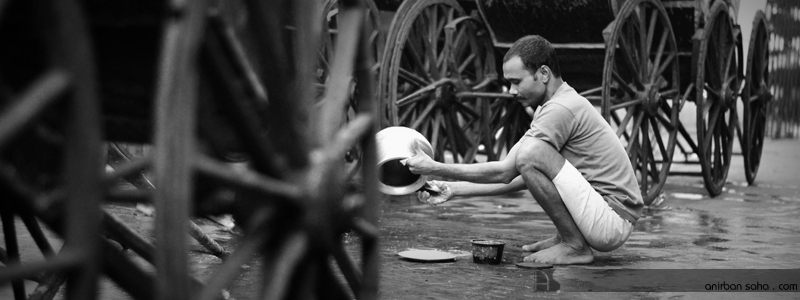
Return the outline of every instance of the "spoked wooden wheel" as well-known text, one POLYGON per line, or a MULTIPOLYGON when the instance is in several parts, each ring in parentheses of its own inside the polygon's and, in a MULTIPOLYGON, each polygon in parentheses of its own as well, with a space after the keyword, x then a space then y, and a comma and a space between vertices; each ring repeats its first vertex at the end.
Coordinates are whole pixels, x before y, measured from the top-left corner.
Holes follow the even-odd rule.
MULTIPOLYGON (((102 271, 135 299, 218 299, 221 291, 242 273, 242 266, 258 255, 261 261, 259 298, 377 298, 378 261, 377 194, 374 147, 376 105, 370 102, 372 73, 363 24, 363 8, 355 1, 342 1, 340 8, 353 17, 344 22, 342 35, 357 38, 341 41, 336 48, 351 55, 335 60, 333 73, 356 77, 365 91, 358 101, 361 113, 343 128, 335 128, 330 136, 318 136, 319 129, 310 125, 309 119, 338 120, 338 111, 324 117, 314 113, 313 71, 317 57, 314 34, 319 32, 306 8, 321 4, 313 1, 249 1, 248 18, 260 44, 253 51, 266 59, 254 69, 263 75, 270 94, 269 119, 265 121, 253 108, 258 96, 243 65, 248 65, 216 30, 205 31, 208 13, 205 1, 192 1, 184 5, 173 3, 176 14, 165 22, 156 91, 153 157, 131 162, 102 179, 99 103, 95 102, 92 59, 80 9, 70 1, 51 1, 28 6, 28 1, 14 1, 0 7, 0 41, 20 48, 1 47, 0 55, 4 68, 0 72, 0 146, 3 151, 0 166, 0 190, 10 199, 0 204, 9 257, 0 273, 0 282, 13 282, 16 298, 26 298, 20 281, 43 272, 55 272, 68 278, 68 299, 95 299, 97 274, 102 271), (190 275, 185 229, 190 213, 202 214, 233 213, 245 233, 230 256, 202 283, 190 275), (100 210, 101 185, 149 167, 153 168, 156 189, 150 194, 110 195, 109 199, 155 202, 156 208, 156 245, 142 239, 100 210), (246 168, 233 168, 218 156, 204 154, 197 135, 197 109, 209 109, 199 100, 209 99, 228 108, 223 113, 242 149, 250 159, 246 168), (46 261, 17 264, 13 216, 21 216, 43 253, 46 261), (363 152, 361 188, 344 184, 344 153, 358 142, 363 152), (29 222, 32 213, 66 240, 58 255, 29 222), (155 274, 101 238, 101 228, 106 235, 120 241, 155 267, 155 274), (344 241, 341 234, 352 231, 360 237, 361 250, 344 241), (30 37, 27 29, 45 25, 44 36, 30 37), (361 255, 359 267, 351 256, 352 251, 361 255), (223 194, 232 190, 238 194, 234 200, 223 194), (286 34, 287 24, 297 29, 286 34), (349 73, 336 68, 348 66, 349 73)), ((348 97, 335 98, 343 107, 348 97)))
POLYGON ((0 272, 0 283, 11 282, 15 299, 27 299, 24 283, 25 279, 40 278, 39 284, 47 291, 35 291, 37 297, 52 297, 67 277, 68 299, 93 299, 99 273, 102 267, 100 245, 100 177, 102 170, 99 116, 100 106, 95 94, 93 58, 90 49, 87 29, 78 6, 74 1, 5 1, 0 6, 0 79, 0 189, 4 197, 0 207, 7 258, 0 272), (15 216, 20 218, 41 251, 40 259, 29 260, 28 253, 20 253, 15 216), (52 247, 39 226, 37 218, 65 240, 59 251, 52 247))
MULTIPOLYGON (((353 1, 342 1, 339 5, 340 15, 349 17, 339 19, 340 34, 350 38, 337 40, 337 54, 330 73, 355 78, 365 93, 357 101, 361 113, 344 126, 341 110, 321 110, 314 107, 318 100, 316 91, 306 88, 317 83, 313 75, 319 59, 319 14, 322 2, 310 1, 247 1, 247 33, 254 36, 254 46, 246 51, 236 51, 236 41, 215 23, 205 30, 207 12, 202 1, 194 2, 183 18, 171 19, 166 28, 160 62, 157 101, 156 129, 152 161, 155 174, 153 200, 156 205, 156 246, 145 244, 134 251, 151 259, 158 272, 152 277, 133 266, 134 274, 117 282, 137 299, 215 299, 244 272, 243 265, 252 264, 259 267, 255 275, 258 288, 250 293, 266 299, 302 298, 375 298, 377 293, 377 252, 376 205, 367 199, 376 199, 374 143, 374 105, 370 101, 372 79, 363 23, 365 10, 353 1), (234 246, 230 255, 202 282, 191 277, 184 229, 191 211, 200 214, 232 214, 243 233, 234 246), (225 163, 225 158, 205 153, 197 145, 209 144, 219 134, 205 134, 195 137, 196 115, 188 112, 205 110, 223 106, 214 126, 200 127, 200 132, 226 127, 248 161, 246 166, 235 167, 225 163), (364 181, 350 186, 345 181, 345 154, 355 143, 363 150, 361 169, 364 181), (363 249, 354 249, 341 236, 350 230, 358 234, 363 249), (265 113, 254 109, 262 99, 259 87, 269 92, 269 104, 265 113), (363 267, 358 267, 350 252, 360 253, 363 267), (255 65, 242 53, 251 53, 262 62, 255 65)), ((350 86, 337 86, 329 80, 325 89, 331 96, 325 96, 337 107, 345 107, 350 99, 350 86)), ((147 160, 119 168, 130 171, 147 165, 147 160)))
POLYGON ((728 13, 728 8, 724 2, 716 2, 712 7, 704 29, 701 40, 695 41, 696 73, 696 89, 698 156, 701 164, 703 177, 706 188, 712 196, 719 195, 725 183, 730 166, 734 133, 737 123, 736 100, 740 86, 740 79, 737 55, 737 42, 731 17, 728 13))
MULTIPOLYGON (((205 30, 207 10, 198 0, 185 13, 186 18, 171 19, 166 28, 160 62, 152 163, 155 175, 153 199, 156 205, 156 245, 142 245, 133 251, 151 260, 158 271, 153 277, 133 266, 134 274, 117 282, 137 299, 216 299, 244 272, 243 265, 253 264, 259 267, 255 275, 259 288, 249 292, 261 298, 276 299, 308 297, 343 298, 374 298, 377 291, 377 222, 373 203, 364 199, 377 199, 374 183, 364 179, 363 190, 345 184, 345 153, 356 143, 364 150, 362 169, 363 178, 375 178, 374 144, 370 138, 375 132, 370 114, 358 115, 342 129, 342 111, 313 109, 317 99, 316 92, 307 88, 316 82, 313 76, 319 56, 318 51, 319 17, 310 7, 322 9, 318 1, 247 1, 247 31, 255 37, 255 46, 247 52, 264 59, 255 66, 237 51, 232 39, 212 23, 211 30, 205 30), (191 211, 200 214, 232 214, 243 233, 234 246, 230 255, 202 282, 190 276, 191 264, 186 254, 185 227, 191 211), (204 153, 199 146, 220 135, 208 134, 195 138, 196 115, 188 112, 205 110, 224 106, 215 122, 230 128, 232 137, 248 160, 246 166, 234 167, 218 156, 204 153), (361 251, 351 250, 343 241, 342 234, 351 230, 359 234, 363 247, 361 251), (257 91, 260 85, 270 94, 266 117, 254 109, 262 99, 257 91), (363 267, 357 265, 349 252, 361 252, 363 267), (236 197, 223 196, 233 191, 236 197)), ((371 92, 368 56, 363 38, 364 9, 350 1, 339 4, 343 15, 353 16, 341 21, 343 35, 356 38, 339 40, 335 49, 349 55, 337 56, 331 73, 357 78, 368 96, 371 92)), ((333 87, 335 106, 344 108, 349 99, 349 87, 343 92, 333 87)), ((371 112, 369 98, 361 98, 359 111, 371 112)), ((140 161, 119 170, 134 170, 143 166, 140 161)), ((213 130, 219 126, 206 126, 199 131, 213 130)))
POLYGON ((494 67, 494 51, 487 31, 478 19, 466 16, 461 6, 454 0, 405 1, 396 14, 389 32, 380 75, 381 93, 385 115, 385 125, 406 126, 419 131, 428 138, 434 149, 434 159, 444 162, 447 153, 451 154, 454 162, 472 163, 482 143, 490 136, 488 120, 489 113, 488 100, 468 93, 484 91, 497 77, 494 67))
MULTIPOLYGON (((338 1, 336 54, 330 64, 331 80, 326 81, 324 103, 333 107, 345 107, 351 100, 351 85, 338 83, 337 78, 353 79, 358 85, 356 116, 344 124, 342 109, 317 109, 317 92, 307 88, 318 82, 314 75, 319 59, 319 39, 314 39, 315 33, 321 34, 317 16, 311 14, 320 2, 315 0, 301 1, 254 1, 248 1, 253 29, 257 37, 257 55, 265 60, 258 68, 271 98, 266 123, 269 134, 255 130, 255 135, 243 136, 243 140, 249 141, 255 179, 252 186, 243 177, 237 184, 248 188, 253 194, 234 205, 238 223, 247 224, 240 254, 233 253, 219 274, 229 282, 240 272, 239 265, 228 262, 237 257, 240 263, 255 254, 260 254, 263 264, 260 298, 354 298, 377 299, 378 262, 379 254, 377 246, 377 182, 374 137, 377 128, 371 69, 374 65, 368 43, 370 32, 364 24, 366 10, 360 1, 338 1), (355 143, 362 150, 361 165, 362 182, 353 187, 345 183, 345 154, 355 143), (352 231, 357 235, 361 248, 356 249, 341 236, 352 231)), ((216 288, 226 285, 216 280, 209 280, 216 288)))
POLYGON ((602 91, 602 115, 610 123, 625 147, 638 178, 645 204, 650 204, 659 194, 665 182, 673 159, 678 125, 678 114, 680 109, 678 50, 671 24, 663 6, 657 1, 646 0, 626 1, 612 25, 606 29, 612 32, 607 42, 602 91))
POLYGON ((764 13, 758 10, 754 19, 752 33, 750 38, 744 89, 742 96, 743 110, 743 137, 740 141, 744 159, 745 173, 748 184, 753 184, 759 168, 765 133, 768 102, 772 99, 769 89, 769 70, 768 66, 769 60, 769 34, 764 13))

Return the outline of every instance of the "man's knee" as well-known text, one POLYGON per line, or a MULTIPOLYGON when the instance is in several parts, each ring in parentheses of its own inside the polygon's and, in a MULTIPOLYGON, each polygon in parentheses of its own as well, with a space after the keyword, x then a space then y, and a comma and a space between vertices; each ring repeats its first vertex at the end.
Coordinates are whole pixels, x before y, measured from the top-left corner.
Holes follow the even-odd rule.
POLYGON ((547 142, 537 138, 527 138, 521 145, 516 157, 515 162, 517 170, 521 173, 532 171, 537 171, 543 173, 552 179, 560 170, 564 162, 564 158, 552 145, 547 142))

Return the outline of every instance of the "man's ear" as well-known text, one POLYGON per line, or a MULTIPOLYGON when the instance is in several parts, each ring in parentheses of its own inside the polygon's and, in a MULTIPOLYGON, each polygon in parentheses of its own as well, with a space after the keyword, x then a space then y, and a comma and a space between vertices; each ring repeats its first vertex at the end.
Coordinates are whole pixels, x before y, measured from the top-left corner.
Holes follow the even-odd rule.
POLYGON ((539 70, 541 73, 543 77, 542 78, 543 83, 547 83, 548 82, 551 75, 551 71, 547 65, 543 65, 539 70))

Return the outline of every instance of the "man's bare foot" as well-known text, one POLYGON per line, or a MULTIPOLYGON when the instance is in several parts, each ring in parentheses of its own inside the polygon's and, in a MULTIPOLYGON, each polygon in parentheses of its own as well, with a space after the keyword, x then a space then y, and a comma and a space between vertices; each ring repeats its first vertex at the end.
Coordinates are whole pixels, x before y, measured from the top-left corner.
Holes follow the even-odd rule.
POLYGON ((558 234, 550 238, 537 242, 533 244, 527 245, 522 246, 522 249, 525 251, 535 252, 549 248, 561 242, 561 238, 558 234))
POLYGON ((552 264, 561 264, 565 265, 570 264, 587 264, 593 262, 593 254, 591 248, 585 246, 580 249, 576 249, 562 242, 551 247, 530 255, 524 258, 525 262, 547 263, 552 264))

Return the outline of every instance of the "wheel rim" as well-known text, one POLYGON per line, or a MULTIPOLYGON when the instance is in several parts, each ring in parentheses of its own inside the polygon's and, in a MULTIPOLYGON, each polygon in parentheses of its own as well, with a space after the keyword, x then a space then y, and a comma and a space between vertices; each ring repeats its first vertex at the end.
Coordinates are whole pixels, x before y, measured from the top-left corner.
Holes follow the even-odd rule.
POLYGON ((765 18, 762 11, 758 11, 753 22, 753 29, 749 45, 744 92, 742 96, 743 110, 743 122, 744 134, 742 144, 746 178, 749 185, 754 182, 759 168, 766 128, 767 104, 771 96, 769 92, 769 71, 768 67, 769 55, 768 46, 769 40, 765 18))
MULTIPOLYGON (((336 57, 336 51, 335 47, 340 30, 339 25, 339 18, 340 6, 338 0, 326 0, 324 7, 324 19, 322 23, 323 28, 322 32, 328 33, 322 35, 322 41, 319 53, 319 60, 315 76, 317 83, 317 98, 322 102, 325 92, 325 86, 330 85, 332 64, 336 57)), ((377 8, 373 1, 366 1, 367 20, 365 24, 370 26, 371 34, 369 38, 370 47, 373 51, 373 59, 378 60, 382 52, 383 42, 384 37, 380 30, 380 16, 377 8)), ((349 82, 350 90, 349 100, 344 108, 341 122, 344 124, 349 123, 358 113, 358 104, 357 100, 359 91, 357 83, 354 78, 350 78, 349 82)), ((354 163, 352 169, 356 171, 361 155, 360 149, 354 148, 347 152, 345 159, 350 163, 354 163)), ((372 68, 379 68, 378 63, 372 68)), ((347 176, 352 177, 354 173, 347 176)))
POLYGON ((677 59, 678 51, 672 28, 663 6, 654 1, 644 0, 642 1, 628 1, 618 15, 607 48, 604 69, 601 106, 603 116, 615 131, 625 147, 637 177, 645 203, 649 204, 657 197, 666 180, 671 163, 676 141, 679 108, 679 76, 677 59))
POLYGON ((705 185, 710 194, 715 196, 720 194, 725 183, 730 165, 734 130, 737 123, 736 106, 736 94, 740 85, 736 55, 736 40, 733 34, 732 22, 724 3, 718 1, 712 8, 709 20, 700 45, 698 56, 696 87, 698 153, 705 185))
POLYGON ((419 131, 429 139, 434 149, 434 159, 444 162, 447 152, 454 162, 473 162, 481 144, 489 134, 488 116, 488 100, 477 98, 458 98, 457 93, 465 91, 480 91, 492 80, 494 59, 492 47, 484 28, 477 19, 465 17, 463 9, 454 1, 405 2, 398 12, 389 35, 389 41, 394 47, 384 52, 382 78, 386 78, 381 92, 389 125, 407 126, 419 131))
POLYGON ((14 225, 15 215, 19 216, 44 256, 46 268, 41 269, 47 280, 61 278, 50 283, 43 281, 31 297, 42 297, 42 288, 55 295, 68 270, 72 272, 67 289, 67 298, 93 299, 102 265, 95 257, 100 254, 100 203, 102 192, 99 185, 102 167, 100 157, 100 104, 96 95, 94 60, 88 38, 89 33, 79 6, 73 1, 44 1, 33 4, 26 1, 6 1, 0 7, 0 43, 13 46, 0 49, 0 121, 0 147, 3 151, 0 164, 0 187, 8 197, 0 207, 6 247, 11 264, 7 263, 4 272, 8 277, 16 298, 21 299, 28 297, 24 287, 25 272, 38 263, 20 262, 14 225), (37 221, 41 220, 65 240, 58 254, 54 252, 37 221))

